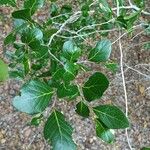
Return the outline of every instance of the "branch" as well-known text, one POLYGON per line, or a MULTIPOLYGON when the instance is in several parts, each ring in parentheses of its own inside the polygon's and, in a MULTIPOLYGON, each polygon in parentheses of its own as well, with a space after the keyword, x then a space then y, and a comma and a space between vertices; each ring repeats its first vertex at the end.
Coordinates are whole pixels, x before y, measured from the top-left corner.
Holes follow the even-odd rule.
MULTIPOLYGON (((126 117, 128 117, 128 102, 127 91, 126 87, 125 78, 123 64, 123 51, 122 47, 121 38, 119 38, 119 42, 120 56, 120 61, 121 71, 122 79, 124 94, 126 109, 126 117)), ((132 147, 130 143, 128 134, 128 130, 126 129, 125 131, 128 144, 128 145, 130 149, 131 150, 132 150, 132 147)), ((118 12, 117 10, 117 16, 121 15, 120 14, 119 0, 117 0, 117 8, 118 12)), ((120 31, 119 32, 119 37, 122 37, 120 31)))
MULTIPOLYGON (((112 46, 114 44, 118 41, 123 37, 129 33, 131 31, 127 31, 129 32, 126 32, 121 35, 113 42, 112 41, 112 46)), ((142 26, 144 24, 140 24, 135 26, 134 26, 131 28, 132 30, 138 28, 142 26)))
MULTIPOLYGON (((120 6, 120 9, 133 9, 137 11, 139 11, 141 9, 139 8, 135 5, 130 5, 132 6, 120 6)), ((141 12, 145 15, 150 15, 150 12, 147 12, 143 10, 141 12)), ((117 10, 117 8, 112 8, 112 10, 117 10)))
MULTIPOLYGON (((116 28, 109 30, 102 30, 98 31, 98 30, 85 34, 79 34, 75 32, 75 33, 72 32, 72 34, 76 34, 75 36, 70 36, 72 37, 68 36, 58 35, 56 36, 59 37, 66 39, 73 38, 71 39, 76 38, 82 38, 84 40, 83 36, 84 37, 89 36, 93 34, 104 32, 112 32, 117 30, 119 29, 114 29, 116 28)), ((71 32, 70 31, 70 33, 71 33, 71 32)))
POLYGON ((150 79, 150 76, 145 74, 144 74, 138 70, 135 69, 131 67, 126 64, 124 65, 131 70, 134 70, 132 71, 136 72, 141 75, 149 79, 150 79))
POLYGON ((58 31, 52 35, 47 45, 48 46, 50 46, 53 39, 53 38, 61 32, 62 32, 62 31, 64 28, 68 23, 72 23, 80 17, 81 13, 77 12, 76 13, 69 17, 70 18, 66 20, 62 25, 58 31))
MULTIPOLYGON (((127 92, 125 78, 123 66, 123 52, 121 40, 119 38, 119 42, 120 56, 120 62, 121 70, 122 80, 124 92, 125 103, 126 107, 126 115, 128 118, 128 101, 127 92)), ((126 128, 125 132, 126 130, 126 134, 128 145, 130 149, 131 150, 132 150, 132 147, 130 143, 128 134, 128 130, 126 128)), ((119 33, 120 35, 120 32, 119 33)))
MULTIPOLYGON (((49 47, 51 44, 55 36, 57 36, 61 31, 62 33, 62 31, 67 24, 70 23, 74 22, 76 20, 80 17, 81 13, 77 12, 76 13, 69 17, 70 18, 66 20, 62 25, 58 31, 51 36, 47 45, 49 47)), ((51 53, 50 49, 49 48, 48 52, 52 57, 62 65, 64 66, 63 62, 60 61, 56 56, 51 53)))
POLYGON ((115 18, 114 18, 110 20, 109 21, 98 24, 94 24, 85 26, 77 31, 77 33, 78 33, 84 30, 89 29, 92 27, 100 26, 108 23, 116 21, 115 20, 115 18))

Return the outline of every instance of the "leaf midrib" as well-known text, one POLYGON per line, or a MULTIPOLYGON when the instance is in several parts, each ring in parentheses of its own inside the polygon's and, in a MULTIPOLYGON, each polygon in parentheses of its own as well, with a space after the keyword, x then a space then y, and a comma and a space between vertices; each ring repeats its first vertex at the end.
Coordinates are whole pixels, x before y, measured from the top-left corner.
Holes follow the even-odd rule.
MULTIPOLYGON (((64 127, 60 126, 60 121, 62 121, 58 119, 56 111, 54 111, 54 115, 56 120, 56 122, 58 126, 59 133, 61 140, 61 144, 63 140, 62 141, 63 137, 68 141, 68 139, 70 142, 70 139, 69 139, 64 135, 64 137, 61 129, 62 128, 64 127)), ((68 135, 69 135, 69 134, 66 129, 64 129, 68 135)), ((64 122, 63 121, 63 123, 64 123, 64 122)))
POLYGON ((96 109, 92 109, 102 114, 114 119, 124 124, 125 123, 127 125, 126 123, 112 116, 101 111, 96 109))

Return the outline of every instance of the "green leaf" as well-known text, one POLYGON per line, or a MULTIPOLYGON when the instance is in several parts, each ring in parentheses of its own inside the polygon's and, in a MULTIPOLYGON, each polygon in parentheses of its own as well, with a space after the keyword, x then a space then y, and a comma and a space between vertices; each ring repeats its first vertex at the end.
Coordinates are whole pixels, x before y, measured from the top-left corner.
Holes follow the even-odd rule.
POLYGON ((5 64, 3 60, 0 59, 0 82, 3 81, 5 81, 8 77, 8 68, 7 64, 5 64))
POLYGON ((24 74, 27 75, 29 73, 30 69, 30 61, 28 57, 29 56, 26 56, 23 61, 24 70, 24 74))
POLYGON ((69 5, 63 5, 61 8, 61 14, 69 13, 72 12, 72 7, 69 5))
POLYGON ((39 41, 37 40, 35 40, 35 41, 30 43, 31 44, 29 44, 31 48, 32 46, 33 52, 33 56, 34 54, 35 58, 37 58, 41 59, 47 56, 48 54, 48 47, 43 45, 38 45, 39 43, 36 45, 36 41, 39 41))
POLYGON ((90 8, 88 4, 84 4, 86 5, 83 5, 81 9, 82 13, 83 16, 86 17, 90 14, 89 13, 90 8))
POLYGON ((105 64, 106 68, 107 68, 113 72, 114 73, 116 73, 119 67, 117 63, 107 63, 105 64))
POLYGON ((111 43, 110 41, 106 39, 107 40, 102 40, 98 42, 95 48, 91 50, 88 58, 90 61, 97 62, 103 62, 108 60, 110 56, 111 52, 111 43))
POLYGON ((76 150, 76 145, 72 139, 72 134, 73 130, 71 126, 68 122, 66 122, 63 114, 55 110, 54 110, 48 119, 45 125, 44 130, 44 136, 46 140, 50 140, 52 144, 53 150, 76 150))
POLYGON ((110 9, 109 5, 106 0, 99 0, 99 1, 105 8, 106 9, 109 11, 110 11, 110 9))
POLYGON ((31 81, 23 86, 21 90, 21 96, 16 96, 13 101, 13 103, 14 107, 20 111, 30 114, 34 114, 39 113, 45 110, 45 109, 48 105, 50 101, 53 94, 53 90, 45 83, 37 80, 31 80, 31 81))
POLYGON ((57 96, 60 98, 64 98, 65 97, 69 99, 73 99, 77 96, 79 95, 78 87, 75 85, 68 85, 63 84, 59 85, 59 86, 57 90, 57 96))
POLYGON ((125 21, 124 16, 121 15, 117 17, 116 22, 118 25, 119 23, 119 26, 124 28, 127 29, 128 28, 128 24, 126 20, 125 21))
POLYGON ((63 76, 64 72, 65 72, 63 68, 58 68, 56 71, 52 72, 52 79, 57 80, 59 80, 63 78, 63 76))
POLYGON ((114 135, 109 128, 104 125, 99 119, 97 119, 95 120, 96 124, 96 135, 104 141, 108 143, 113 143, 115 138, 114 135))
POLYGON ((150 150, 150 147, 144 147, 140 150, 150 150))
POLYGON ((124 18, 127 23, 127 28, 130 29, 133 27, 135 21, 137 21, 140 15, 141 11, 142 10, 140 10, 136 12, 126 16, 124 18))
POLYGON ((41 123, 43 116, 42 114, 37 114, 37 115, 33 117, 30 124, 35 126, 39 126, 40 122, 41 123))
POLYGON ((20 80, 24 78, 24 72, 21 70, 17 69, 13 71, 9 71, 9 77, 11 78, 20 79, 20 80))
POLYGON ((145 26, 144 27, 145 33, 148 35, 150 35, 150 24, 149 24, 145 26))
POLYGON ((63 76, 64 80, 66 81, 70 81, 74 79, 75 79, 76 76, 78 72, 77 71, 78 68, 77 65, 76 65, 72 63, 66 63, 64 67, 65 71, 65 72, 63 76))
POLYGON ((141 8, 144 7, 145 3, 144 0, 133 0, 133 1, 137 6, 141 8))
POLYGON ((37 9, 41 8, 41 6, 42 8, 44 4, 44 0, 25 0, 24 4, 24 8, 29 9, 30 9, 31 16, 32 15, 33 15, 37 9))
POLYGON ((109 85, 109 82, 106 76, 103 74, 99 72, 97 72, 93 74, 84 85, 82 89, 83 89, 83 93, 86 100, 90 102, 97 99, 101 98, 104 92, 105 92, 109 85))
POLYGON ((21 41, 24 43, 26 43, 31 47, 35 49, 35 48, 39 48, 41 41, 43 37, 43 35, 42 31, 38 28, 28 28, 24 30, 21 37, 21 41))
POLYGON ((50 8, 50 13, 53 18, 54 16, 58 15, 59 8, 56 3, 51 3, 50 8))
POLYGON ((145 50, 150 50, 150 42, 143 45, 143 46, 145 50))
POLYGON ((31 22, 31 18, 30 9, 22 9, 24 10, 19 10, 12 13, 12 17, 16 19, 21 19, 31 22))
POLYGON ((81 101, 82 102, 79 102, 76 106, 76 110, 75 110, 80 116, 85 117, 89 117, 89 115, 90 111, 88 107, 85 103, 81 101))
POLYGON ((14 33, 10 33, 4 40, 4 45, 12 44, 16 39, 16 35, 14 33))
POLYGON ((58 29, 54 28, 49 28, 51 29, 46 29, 44 32, 44 40, 49 41, 49 39, 52 35, 58 31, 58 29))
POLYGON ((75 43, 71 40, 66 42, 65 42, 63 46, 63 55, 67 60, 71 61, 75 61, 80 57, 81 53, 81 52, 80 48, 77 47, 75 43))
POLYGON ((102 106, 98 106, 94 108, 94 112, 100 120, 101 121, 109 128, 112 129, 123 129, 129 127, 129 122, 127 118, 123 112, 117 107, 112 105, 100 105, 102 106))
POLYGON ((14 22, 13 22, 16 32, 17 30, 20 34, 21 32, 22 31, 26 28, 29 26, 28 25, 26 21, 22 19, 14 19, 14 22))
POLYGON ((111 8, 106 0, 99 0, 100 4, 100 8, 101 10, 100 11, 104 14, 106 15, 104 17, 109 19, 111 17, 112 13, 112 12, 111 8))
POLYGON ((9 5, 13 7, 16 7, 16 0, 0 0, 0 5, 9 5))

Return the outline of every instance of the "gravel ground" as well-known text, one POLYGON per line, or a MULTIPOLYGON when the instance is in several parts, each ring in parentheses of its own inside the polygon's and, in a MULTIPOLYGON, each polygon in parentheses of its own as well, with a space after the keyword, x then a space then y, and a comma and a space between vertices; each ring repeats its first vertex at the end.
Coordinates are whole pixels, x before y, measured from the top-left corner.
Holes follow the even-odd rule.
MULTIPOLYGON (((29 121, 31 117, 25 114, 18 112, 13 108, 11 103, 13 98, 17 93, 20 87, 21 83, 15 80, 10 80, 0 86, 0 149, 5 150, 49 150, 50 146, 46 144, 42 136, 42 127, 35 128, 28 125, 29 121)), ((129 112, 129 116, 131 123, 131 127, 128 131, 129 135, 129 139, 134 150, 140 150, 141 147, 146 146, 150 146, 150 90, 146 90, 150 85, 150 79, 147 78, 133 70, 125 68, 125 77, 127 85, 128 100, 129 112)), ((124 130, 120 130, 116 132, 116 140, 115 144, 109 145, 106 144, 96 137, 93 124, 91 120, 87 119, 83 119, 75 114, 75 103, 71 101, 68 105, 66 102, 61 102, 57 104, 58 108, 63 111, 66 117, 71 123, 74 128, 74 139, 78 146, 80 150, 129 150, 129 148, 124 130)), ((134 46, 130 48, 128 46, 136 45, 143 41, 148 41, 150 38, 143 35, 138 37, 131 41, 128 41, 126 37, 123 40, 124 61, 127 65, 132 67, 138 70, 144 74, 150 75, 150 51, 145 51, 139 46, 134 46), (149 66, 144 66, 141 64, 149 64, 149 66)), ((125 103, 121 76, 120 71, 115 75, 109 74, 111 79, 111 85, 109 89, 106 93, 103 99, 103 103, 110 103, 112 102, 119 106, 125 111, 125 103)), ((1 35, 0 42, 0 57, 2 57, 2 43, 3 39, 10 30, 10 22, 6 16, 10 13, 10 9, 0 8, 0 31, 1 35)), ((120 55, 119 54, 119 48, 115 45, 113 49, 112 59, 119 62, 120 55)), ((111 35, 111 39, 116 39, 117 37, 115 33, 111 35)), ((102 102, 96 101, 97 105, 102 102)), ((99 67, 95 69, 102 70, 99 67)))

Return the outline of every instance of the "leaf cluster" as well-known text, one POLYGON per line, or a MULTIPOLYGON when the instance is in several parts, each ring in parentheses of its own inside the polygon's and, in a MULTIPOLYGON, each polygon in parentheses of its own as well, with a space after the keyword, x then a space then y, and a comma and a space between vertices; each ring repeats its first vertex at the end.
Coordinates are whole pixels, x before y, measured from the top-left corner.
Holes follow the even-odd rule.
MULTIPOLYGON (((0 5, 8 5, 15 8, 13 13, 12 11, 13 24, 14 28, 10 34, 5 38, 4 43, 5 46, 12 45, 14 51, 6 51, 6 57, 10 60, 9 69, 9 77, 16 78, 25 82, 20 91, 20 94, 13 99, 13 106, 20 111, 32 115, 31 125, 37 126, 43 121, 45 121, 44 112, 48 106, 51 110, 49 116, 46 120, 44 128, 44 136, 46 140, 50 141, 54 150, 74 150, 78 148, 72 138, 73 129, 66 119, 63 113, 55 107, 56 99, 58 103, 60 100, 75 101, 76 105, 76 109, 75 112, 83 118, 92 118, 94 123, 97 136, 107 143, 113 143, 115 140, 114 129, 124 129, 130 126, 128 119, 120 108, 114 105, 100 105, 95 107, 91 107, 91 102, 98 100, 101 100, 106 91, 109 87, 109 79, 105 74, 97 70, 93 71, 93 68, 89 66, 90 63, 94 63, 104 67, 113 73, 116 73, 118 66, 116 62, 110 59, 113 44, 109 38, 108 39, 109 32, 116 28, 120 30, 122 29, 128 32, 132 32, 132 28, 134 24, 138 19, 144 6, 144 1, 135 1, 135 3, 140 9, 137 11, 130 12, 122 8, 121 11, 120 16, 116 16, 110 4, 105 0, 100 0, 96 3, 91 0, 79 1, 78 4, 80 7, 76 13, 71 5, 71 4, 58 5, 57 0, 52 0, 48 1, 42 0, 24 0, 23 5, 18 7, 16 0, 1 0, 0 5), (49 17, 41 23, 38 19, 34 19, 39 9, 44 9, 47 4, 49 7, 49 17), (91 75, 81 82, 79 82, 78 76, 86 73, 91 75), (91 47, 91 45, 84 43, 89 36, 96 42, 91 47), (99 32, 99 41, 96 37, 99 32)), ((6 79, 8 72, 7 66, 0 59, 0 81, 6 79)), ((119 0, 119 6, 121 7, 125 4, 124 0, 119 0)), ((115 5, 117 1, 113 1, 113 5, 115 5)))

